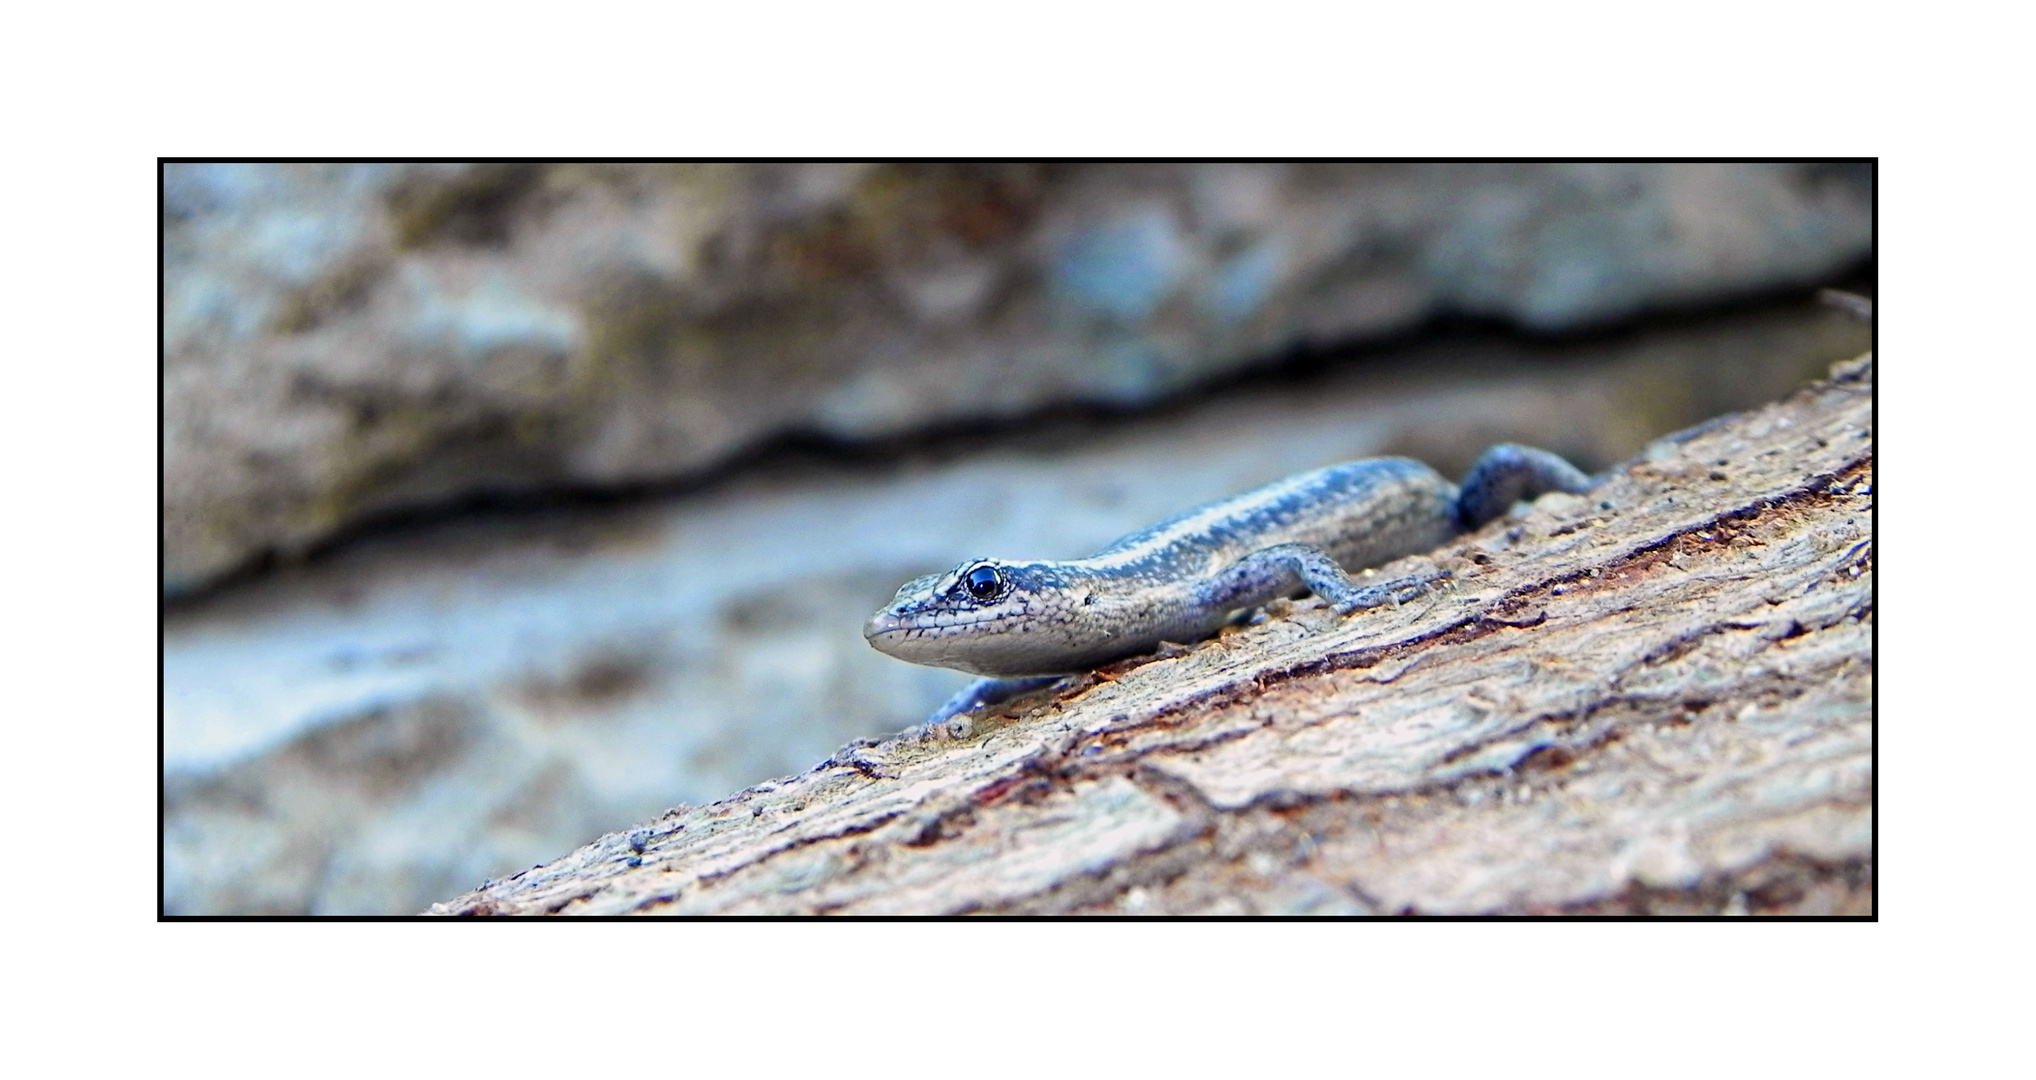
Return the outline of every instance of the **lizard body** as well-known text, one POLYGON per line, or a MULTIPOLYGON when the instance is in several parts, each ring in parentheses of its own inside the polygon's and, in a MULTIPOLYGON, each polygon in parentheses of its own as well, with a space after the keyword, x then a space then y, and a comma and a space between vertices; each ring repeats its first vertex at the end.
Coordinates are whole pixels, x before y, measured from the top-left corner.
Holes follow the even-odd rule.
POLYGON ((1346 574, 1431 549, 1506 512, 1514 501, 1554 490, 1582 492, 1594 485, 1591 477, 1547 451, 1506 444, 1488 449, 1458 487, 1419 462, 1403 458, 1370 459, 1314 470, 1198 507, 1120 539, 1087 558, 1057 561, 970 559, 950 571, 910 580, 865 626, 865 638, 879 651, 910 662, 954 668, 988 677, 960 693, 934 714, 935 723, 1101 664, 1151 651, 1163 641, 1186 642, 1209 637, 1238 611, 1311 590, 1343 613, 1411 598, 1437 574, 1360 587, 1346 574))

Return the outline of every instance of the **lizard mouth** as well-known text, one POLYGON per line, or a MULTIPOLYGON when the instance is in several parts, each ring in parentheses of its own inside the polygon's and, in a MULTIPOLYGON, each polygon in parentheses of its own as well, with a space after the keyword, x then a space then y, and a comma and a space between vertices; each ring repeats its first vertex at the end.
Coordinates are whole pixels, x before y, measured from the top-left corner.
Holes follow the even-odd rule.
POLYGON ((872 649, 905 662, 955 668, 983 675, 989 673, 977 670, 981 659, 1000 650, 1007 637, 1000 631, 1011 621, 1008 615, 950 612, 901 614, 891 609, 874 614, 864 626, 865 637, 872 649))
POLYGON ((889 611, 882 611, 872 616, 864 626, 865 638, 874 644, 880 640, 895 642, 929 636, 946 636, 943 632, 994 623, 1004 620, 1005 616, 989 615, 973 618, 948 619, 940 621, 931 621, 918 617, 902 615, 889 611))

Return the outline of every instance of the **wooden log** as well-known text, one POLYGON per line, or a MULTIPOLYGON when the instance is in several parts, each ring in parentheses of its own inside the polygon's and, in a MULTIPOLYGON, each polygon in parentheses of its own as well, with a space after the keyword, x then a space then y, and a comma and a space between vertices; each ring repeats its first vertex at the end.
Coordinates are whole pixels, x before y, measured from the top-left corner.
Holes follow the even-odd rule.
POLYGON ((1873 913, 1873 363, 1869 354, 1783 402, 1664 439, 1588 497, 1556 495, 1439 551, 1380 571, 1405 573, 1432 562, 1453 573, 1448 585, 1405 605, 1338 619, 1313 599, 1279 605, 1257 624, 1086 677, 1075 688, 1015 700, 965 742, 899 738, 599 840, 559 860, 432 907, 435 914, 950 913, 1873 913))

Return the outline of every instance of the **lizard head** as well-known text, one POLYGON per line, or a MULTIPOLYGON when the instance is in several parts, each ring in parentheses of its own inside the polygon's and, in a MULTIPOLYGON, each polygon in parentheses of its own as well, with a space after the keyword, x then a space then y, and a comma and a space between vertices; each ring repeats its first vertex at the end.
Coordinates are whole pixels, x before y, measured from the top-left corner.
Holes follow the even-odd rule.
POLYGON ((1047 644, 1036 633, 1042 612, 1053 606, 1045 600, 1063 584, 1051 568, 1040 564, 974 558, 947 572, 913 579, 900 588, 891 602, 867 620, 864 637, 880 652, 908 662, 953 668, 981 675, 1045 674, 1024 668, 1039 662, 1028 658, 1047 644))

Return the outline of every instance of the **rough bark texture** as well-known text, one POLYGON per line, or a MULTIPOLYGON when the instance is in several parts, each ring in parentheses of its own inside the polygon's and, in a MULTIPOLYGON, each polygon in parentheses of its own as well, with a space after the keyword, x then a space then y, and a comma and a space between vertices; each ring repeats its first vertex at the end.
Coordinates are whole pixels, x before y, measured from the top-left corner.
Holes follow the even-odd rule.
POLYGON ((432 908, 443 914, 762 913, 1368 913, 1761 912, 1870 914, 1873 909, 1873 502, 1872 359, 1867 356, 1787 401, 1666 439, 1589 497, 1547 496, 1525 518, 1496 524, 1432 555, 1454 582, 1414 603, 1339 620, 1311 599, 1278 609, 1258 623, 1159 658, 1127 662, 1059 693, 1021 699, 962 743, 895 739, 703 807, 687 808, 432 908))

